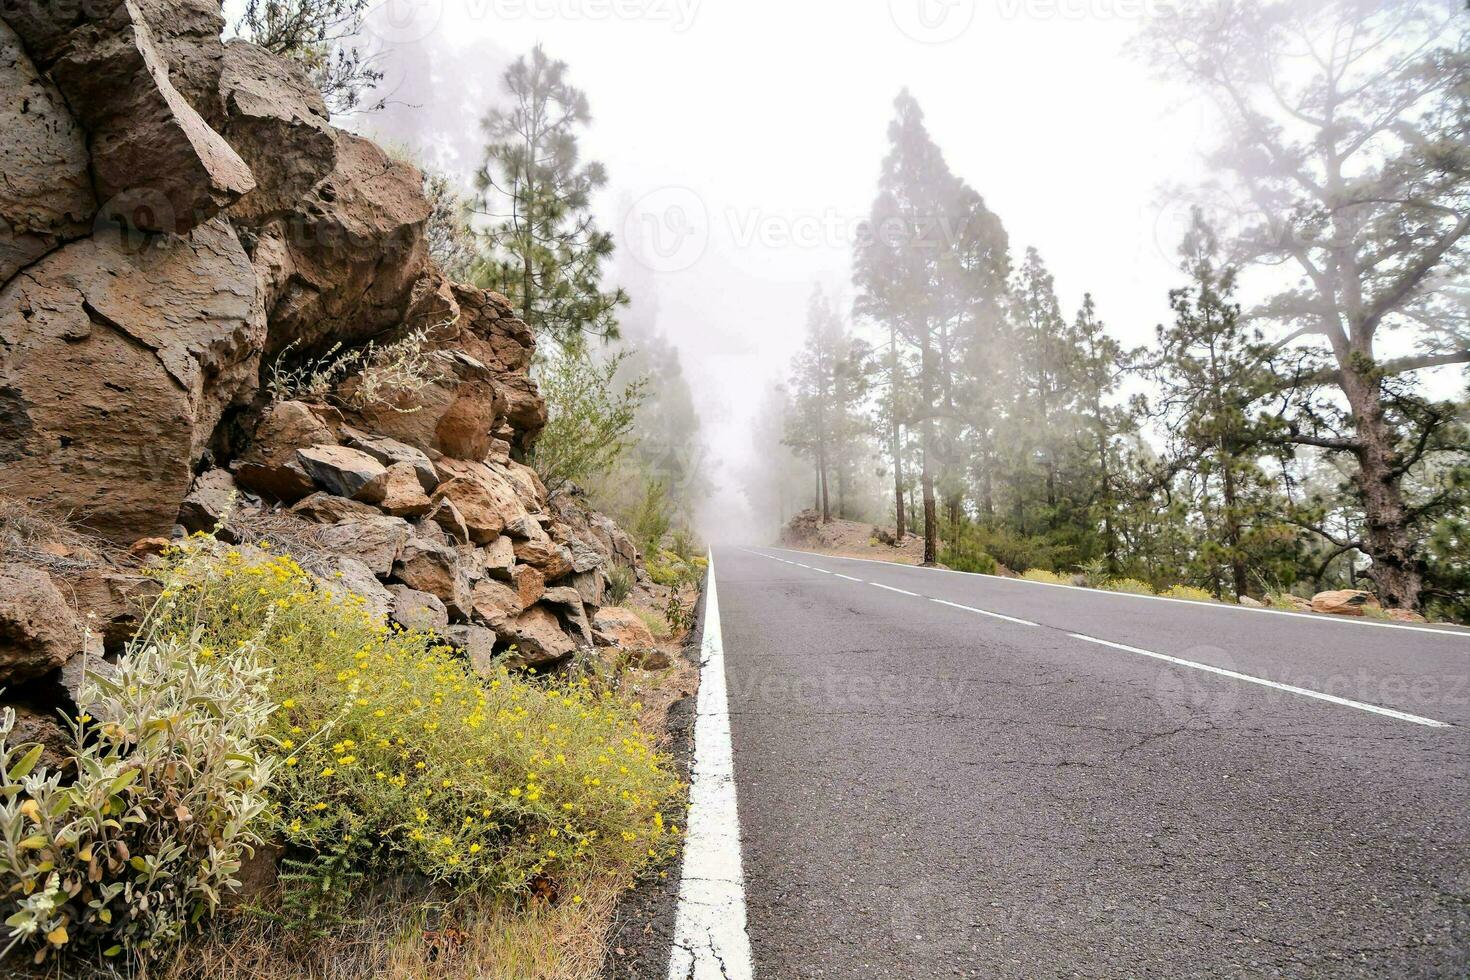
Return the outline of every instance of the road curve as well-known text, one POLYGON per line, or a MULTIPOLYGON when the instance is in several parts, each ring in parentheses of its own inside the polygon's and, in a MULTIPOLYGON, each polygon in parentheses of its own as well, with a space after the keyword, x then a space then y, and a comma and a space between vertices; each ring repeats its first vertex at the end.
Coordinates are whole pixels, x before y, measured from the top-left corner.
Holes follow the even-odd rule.
POLYGON ((750 942, 757 975, 764 978, 1146 976, 1465 976, 1470 954, 1470 633, 1396 628, 1148 599, 777 550, 715 548, 750 942))

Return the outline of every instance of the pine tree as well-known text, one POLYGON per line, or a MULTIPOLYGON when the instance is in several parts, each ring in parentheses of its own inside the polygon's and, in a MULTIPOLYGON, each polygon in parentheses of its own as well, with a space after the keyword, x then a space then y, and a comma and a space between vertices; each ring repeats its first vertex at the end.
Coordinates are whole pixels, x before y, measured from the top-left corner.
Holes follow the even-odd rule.
POLYGON ((613 236, 598 229, 590 209, 591 194, 606 184, 606 172, 599 162, 581 162, 577 135, 591 120, 587 96, 568 82, 567 63, 550 59, 539 45, 506 70, 503 81, 510 98, 510 107, 491 109, 483 123, 488 142, 476 181, 480 196, 478 211, 492 222, 485 234, 488 250, 475 271, 478 285, 504 293, 538 337, 547 337, 567 347, 590 335, 612 340, 618 333, 616 313, 628 300, 622 289, 603 290, 600 267, 613 251, 613 236))
MULTIPOLYGON (((900 342, 916 350, 919 364, 917 394, 909 420, 919 425, 921 449, 921 487, 924 515, 924 563, 933 564, 937 557, 937 515, 935 477, 939 447, 936 438, 936 419, 942 411, 942 359, 940 333, 948 311, 944 300, 947 251, 953 239, 953 231, 965 216, 963 187, 949 169, 923 123, 923 112, 906 89, 895 100, 895 117, 888 130, 890 149, 883 163, 878 195, 855 251, 854 280, 858 288, 857 311, 882 323, 890 332, 890 362, 896 363, 900 342)), ((896 509, 903 510, 899 430, 900 415, 893 413, 890 449, 895 469, 896 509)), ((897 407, 898 390, 891 393, 897 407)))

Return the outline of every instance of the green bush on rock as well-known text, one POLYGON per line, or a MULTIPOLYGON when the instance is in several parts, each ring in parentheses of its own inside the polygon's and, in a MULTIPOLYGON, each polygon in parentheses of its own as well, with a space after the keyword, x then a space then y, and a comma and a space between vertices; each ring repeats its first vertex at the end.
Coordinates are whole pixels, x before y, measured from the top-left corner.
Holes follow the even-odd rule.
POLYGON ((247 638, 221 657, 194 630, 138 649, 121 658, 114 677, 89 676, 80 698, 84 710, 73 724, 74 750, 66 774, 40 767, 41 745, 8 745, 16 716, 8 707, 0 718, 0 899, 7 934, 3 954, 20 945, 35 947, 38 963, 54 950, 92 942, 109 957, 126 952, 145 959, 217 908, 224 895, 239 883, 233 879, 248 848, 259 842, 253 823, 265 809, 273 765, 259 740, 272 708, 266 692, 267 671, 259 666, 247 638))

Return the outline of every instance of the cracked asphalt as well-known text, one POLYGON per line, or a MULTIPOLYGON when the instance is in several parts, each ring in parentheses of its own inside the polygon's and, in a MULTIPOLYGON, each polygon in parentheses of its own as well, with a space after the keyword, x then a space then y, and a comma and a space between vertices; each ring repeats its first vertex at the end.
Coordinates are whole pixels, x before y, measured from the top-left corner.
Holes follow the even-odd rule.
POLYGON ((768 978, 1319 976, 1467 977, 1470 955, 1470 638, 1158 601, 767 549, 715 549, 744 855, 748 923, 757 976, 768 978), (1169 663, 1074 638, 1073 632, 1451 723, 1433 728, 1169 663), (1024 626, 933 602, 933 597, 1035 622, 1024 626))

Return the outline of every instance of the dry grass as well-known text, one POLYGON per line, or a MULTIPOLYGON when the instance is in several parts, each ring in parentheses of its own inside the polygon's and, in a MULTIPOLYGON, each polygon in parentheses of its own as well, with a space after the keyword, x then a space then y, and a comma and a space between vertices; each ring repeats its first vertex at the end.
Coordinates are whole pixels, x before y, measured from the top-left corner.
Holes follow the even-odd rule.
POLYGON ((377 883, 360 894, 352 920, 327 935, 315 937, 293 933, 257 912, 241 911, 187 947, 157 975, 163 980, 412 980, 479 978, 498 980, 590 980, 600 974, 604 940, 620 890, 614 882, 603 880, 582 885, 582 902, 538 900, 528 904, 510 897, 431 895, 411 884, 377 883))
POLYGON ((55 519, 42 513, 28 502, 0 495, 0 562, 25 564, 62 575, 73 574, 108 565, 117 566, 129 564, 127 552, 91 533, 73 522, 55 519))

